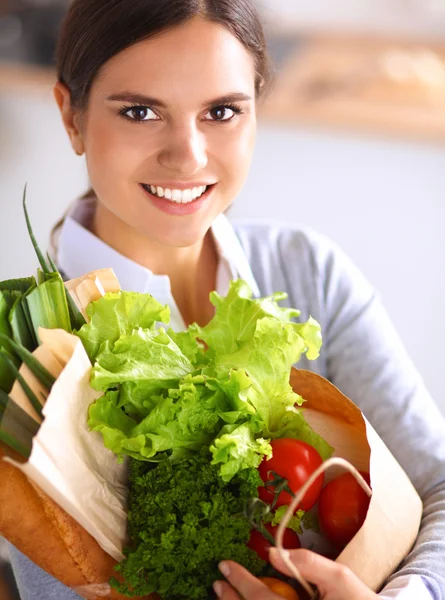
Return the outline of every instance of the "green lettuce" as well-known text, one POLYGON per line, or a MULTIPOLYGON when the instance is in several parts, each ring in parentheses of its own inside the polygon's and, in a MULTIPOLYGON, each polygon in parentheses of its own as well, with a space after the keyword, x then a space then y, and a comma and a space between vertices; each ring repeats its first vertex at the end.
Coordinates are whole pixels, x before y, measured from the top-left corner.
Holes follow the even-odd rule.
POLYGON ((103 297, 87 306, 87 314, 90 322, 84 325, 76 334, 80 337, 91 360, 95 359, 102 345, 106 342, 112 347, 117 340, 123 335, 130 334, 136 329, 153 329, 157 322, 168 323, 171 314, 167 305, 162 305, 150 295, 129 292, 121 293, 108 293, 103 297))
POLYGON ((298 407, 305 401, 292 390, 289 381, 290 369, 305 353, 310 360, 318 357, 321 344, 320 325, 311 317, 305 324, 292 321, 300 313, 294 309, 280 307, 277 303, 287 297, 280 292, 267 298, 255 299, 246 283, 240 280, 232 282, 226 298, 212 292, 211 300, 216 309, 214 317, 205 328, 194 324, 184 333, 158 328, 159 322, 168 322, 169 310, 147 295, 124 292, 107 295, 90 306, 88 310, 91 321, 78 332, 93 362, 91 385, 105 395, 90 407, 89 426, 103 435, 105 445, 121 458, 127 455, 145 461, 178 460, 204 449, 210 449, 213 464, 219 466, 219 475, 227 482, 244 469, 258 466, 264 456, 271 457, 270 439, 282 437, 294 437, 306 441, 315 447, 325 460, 333 450, 307 423, 298 407))

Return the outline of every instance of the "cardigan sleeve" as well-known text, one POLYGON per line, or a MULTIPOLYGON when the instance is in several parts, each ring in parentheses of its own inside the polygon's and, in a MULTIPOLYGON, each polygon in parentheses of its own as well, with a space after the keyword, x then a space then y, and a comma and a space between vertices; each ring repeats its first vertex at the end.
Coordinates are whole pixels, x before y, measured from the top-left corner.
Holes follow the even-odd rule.
MULTIPOLYGON (((412 575, 422 580, 431 597, 437 600, 445 599, 445 419, 432 399, 400 340, 377 294, 358 270, 340 249, 321 236, 315 236, 311 241, 314 275, 321 305, 320 312, 324 328, 324 348, 327 376, 337 387, 354 400, 407 473, 422 499, 424 508, 420 530, 415 546, 397 572, 389 580, 394 588, 396 579, 412 575)), ((413 326, 422 327, 422 315, 413 319, 413 326)))

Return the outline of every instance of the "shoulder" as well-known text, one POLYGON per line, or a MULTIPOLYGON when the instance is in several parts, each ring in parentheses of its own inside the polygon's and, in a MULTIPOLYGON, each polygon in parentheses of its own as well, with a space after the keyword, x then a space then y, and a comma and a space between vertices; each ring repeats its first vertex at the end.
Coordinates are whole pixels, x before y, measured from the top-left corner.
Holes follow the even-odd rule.
POLYGON ((338 244, 325 235, 304 224, 291 224, 283 222, 246 219, 233 219, 231 223, 249 259, 254 262, 260 260, 266 262, 280 262, 283 268, 294 270, 296 266, 310 270, 313 276, 324 278, 328 275, 334 264, 342 264, 344 268, 348 268, 352 263, 338 244))
POLYGON ((302 309, 302 315, 312 314, 316 318, 322 321, 325 327, 341 315, 346 318, 368 304, 376 292, 359 269, 339 245, 326 236, 305 225, 261 221, 257 220, 234 220, 232 224, 237 235, 241 242, 254 274, 263 293, 269 294, 279 290, 287 291, 292 305, 302 309))

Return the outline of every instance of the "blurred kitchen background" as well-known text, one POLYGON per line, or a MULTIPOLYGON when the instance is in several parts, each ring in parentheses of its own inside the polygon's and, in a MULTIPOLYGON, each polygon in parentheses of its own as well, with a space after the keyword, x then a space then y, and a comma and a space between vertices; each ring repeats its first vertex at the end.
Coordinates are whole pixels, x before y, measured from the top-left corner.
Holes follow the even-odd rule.
MULTIPOLYGON (((445 380, 442 376, 445 293, 445 0, 259 0, 277 70, 275 89, 260 110, 258 145, 249 180, 232 210, 232 218, 254 217, 306 224, 334 238, 353 259, 380 292, 393 321, 438 404, 445 413, 445 380)), ((72 199, 87 188, 85 163, 71 152, 50 92, 54 79, 53 56, 58 27, 69 3, 65 0, 0 0, 0 195, 3 215, 0 221, 0 279, 33 273, 37 263, 26 234, 21 205, 22 188, 27 181, 29 209, 38 239, 45 244, 51 227, 72 199)))

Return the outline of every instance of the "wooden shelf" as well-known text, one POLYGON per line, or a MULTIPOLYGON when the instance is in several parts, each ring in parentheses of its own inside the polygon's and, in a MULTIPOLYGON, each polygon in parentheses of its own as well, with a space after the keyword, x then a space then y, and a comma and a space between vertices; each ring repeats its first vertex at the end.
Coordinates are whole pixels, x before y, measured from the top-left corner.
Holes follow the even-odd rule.
POLYGON ((303 44, 300 39, 294 52, 290 53, 279 71, 274 90, 260 110, 260 115, 265 121, 329 127, 426 140, 445 141, 445 47, 413 43, 322 36, 307 38, 303 44))

